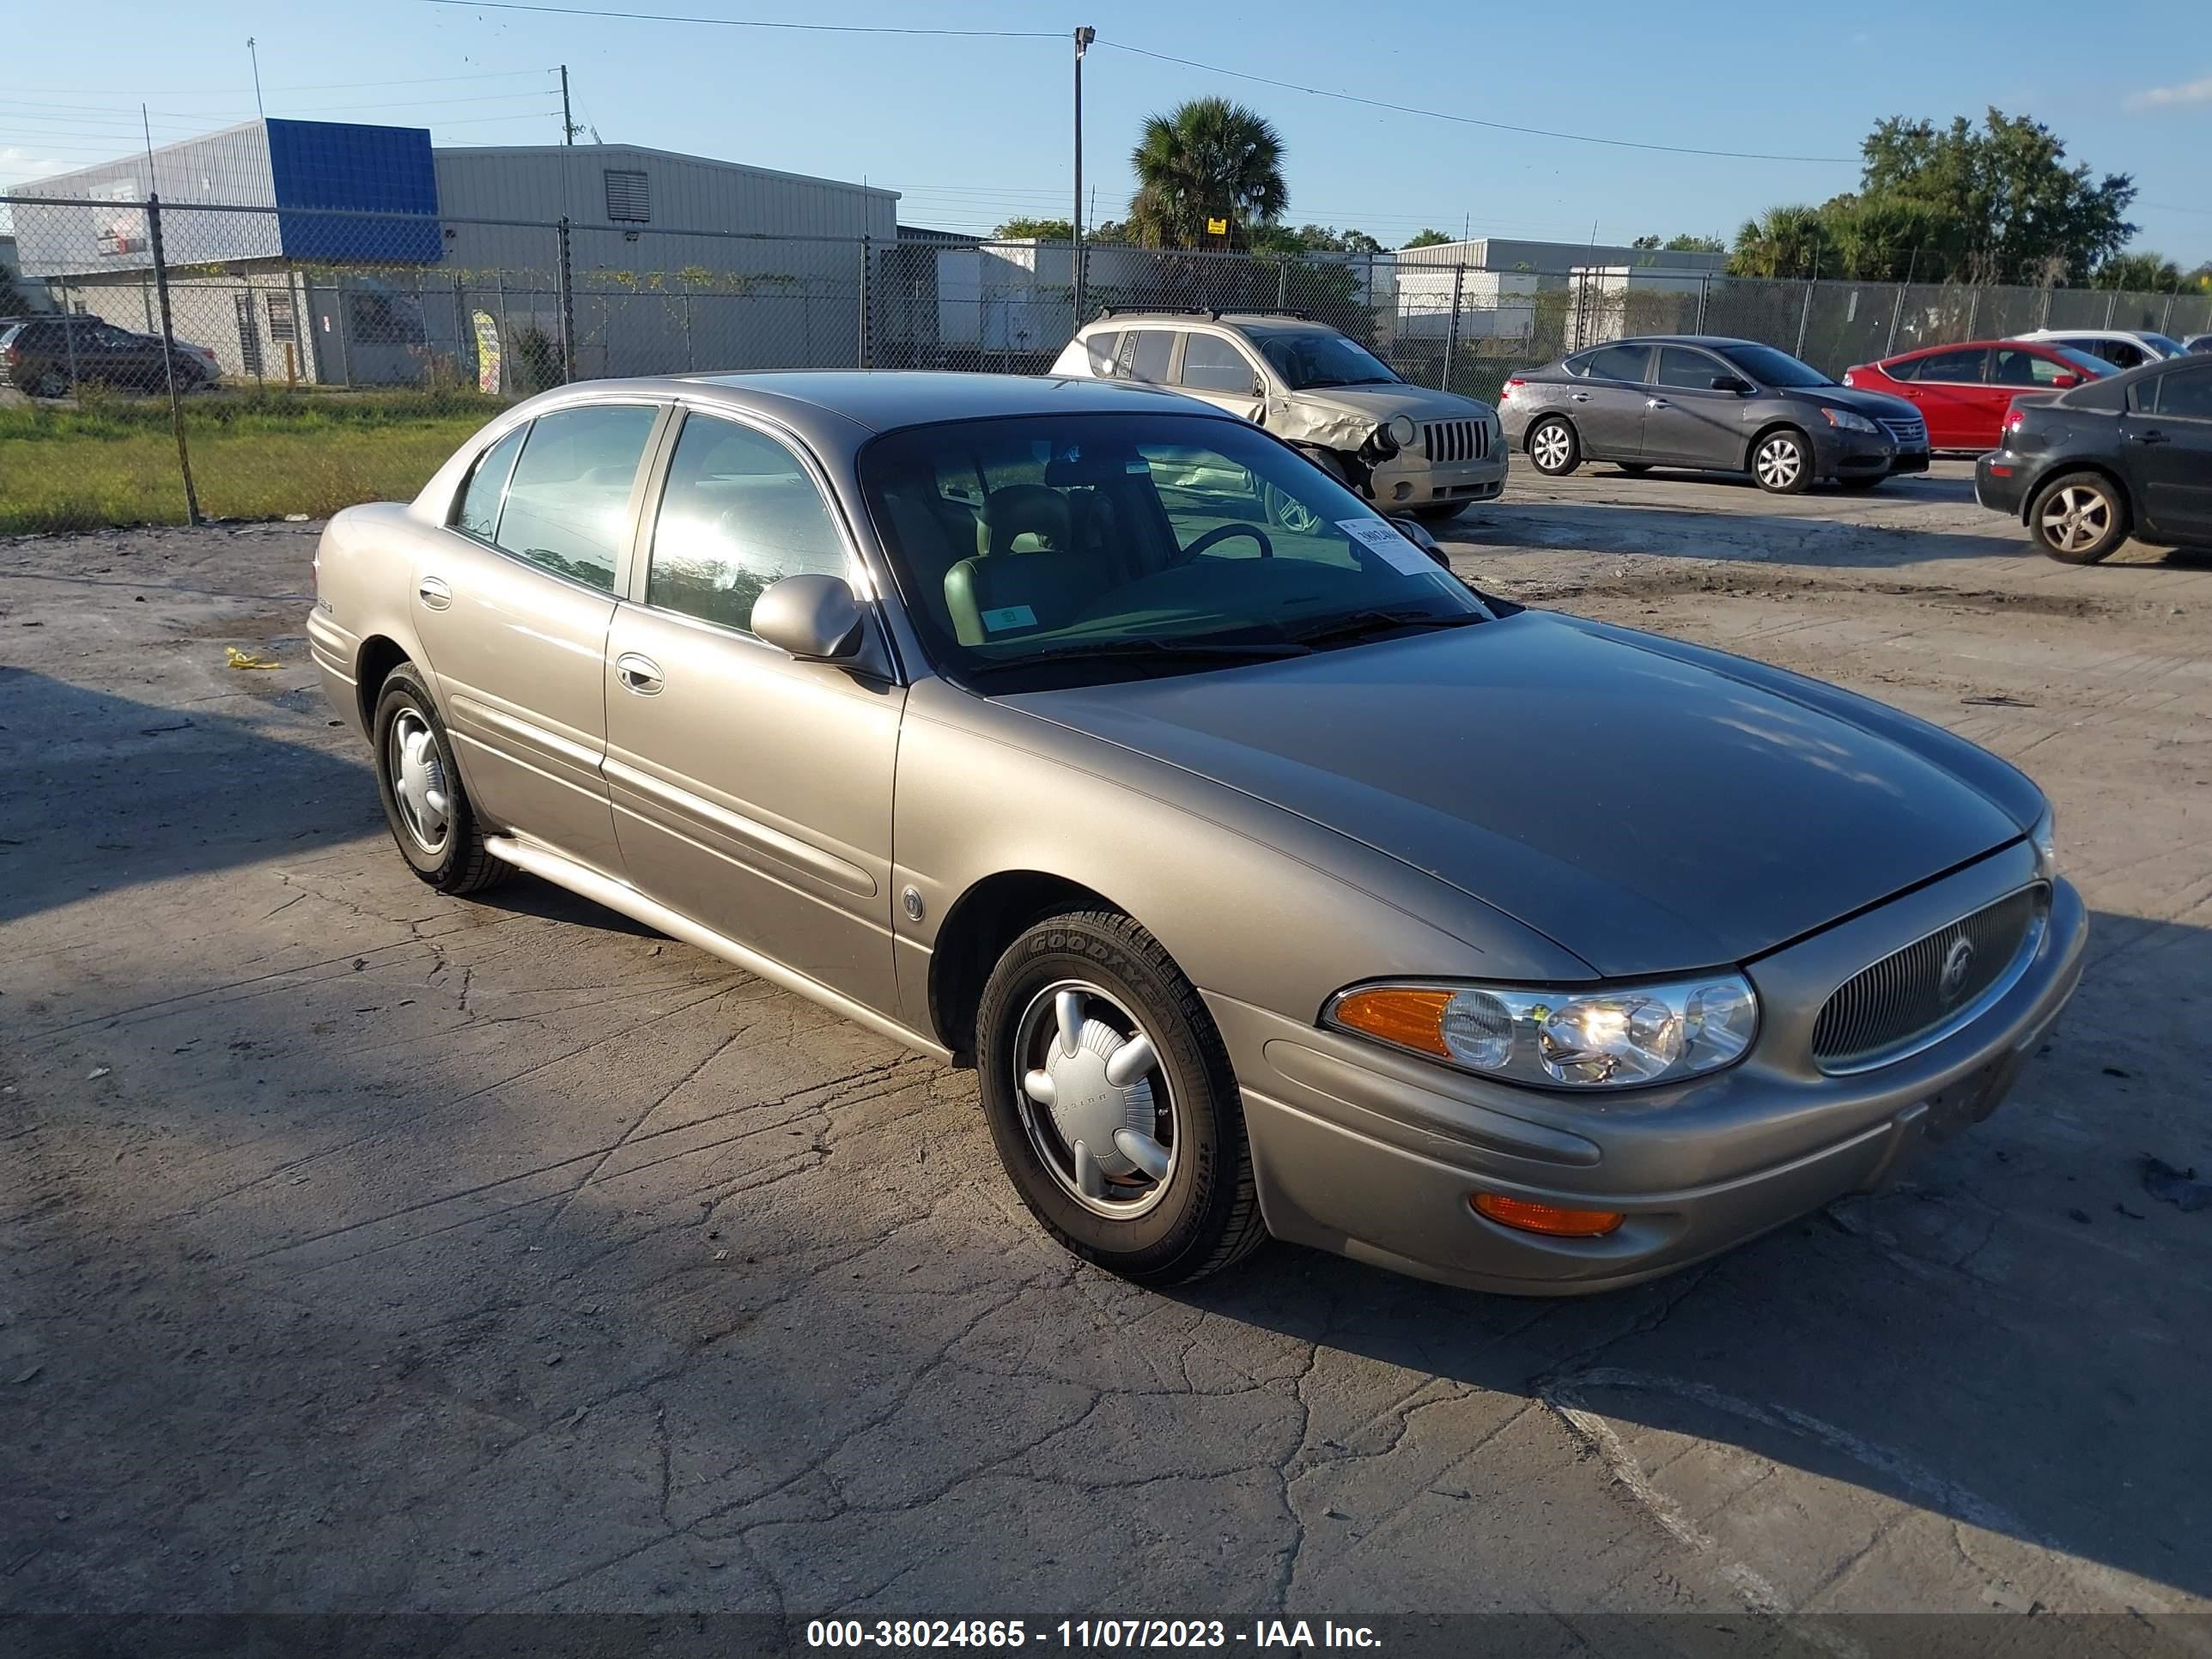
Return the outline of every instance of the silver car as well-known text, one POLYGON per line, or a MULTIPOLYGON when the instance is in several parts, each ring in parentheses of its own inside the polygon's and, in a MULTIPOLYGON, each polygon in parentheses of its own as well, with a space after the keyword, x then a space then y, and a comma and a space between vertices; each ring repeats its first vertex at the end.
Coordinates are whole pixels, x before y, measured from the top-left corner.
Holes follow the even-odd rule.
POLYGON ((341 512, 320 538, 311 647, 335 708, 368 743, 398 852, 426 883, 459 895, 526 870, 728 960, 904 1044, 978 1069, 981 1104, 1009 1178, 1042 1224, 1080 1255, 1142 1282, 1167 1284, 1230 1264, 1269 1234, 1461 1285, 1532 1294, 1595 1290, 1665 1273, 1894 1174, 1923 1145, 1986 1115, 2053 1024, 2081 972, 2085 911, 2055 866, 2049 806, 2021 772, 1972 744, 1868 701, 1747 660, 1481 596, 1276 436, 1198 402, 1086 380, 852 373, 595 382, 511 409, 460 449, 412 502, 341 512))
POLYGON ((1496 410, 1474 399, 1411 384, 1357 342, 1331 326, 1297 315, 1208 311, 1111 313, 1083 327, 1053 366, 1054 375, 1110 379, 1169 387, 1266 427, 1342 479, 1358 480, 1382 508, 1436 524, 1503 493, 1509 462, 1496 410))

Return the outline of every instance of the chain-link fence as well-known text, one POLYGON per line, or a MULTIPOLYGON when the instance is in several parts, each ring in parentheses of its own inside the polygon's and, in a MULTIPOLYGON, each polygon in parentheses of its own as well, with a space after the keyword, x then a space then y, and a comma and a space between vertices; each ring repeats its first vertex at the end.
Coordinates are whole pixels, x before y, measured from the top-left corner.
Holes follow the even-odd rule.
POLYGON ((1103 308, 1294 312, 1342 329, 1409 380, 1491 400, 1510 374, 1628 332, 1704 332, 1755 338, 1832 371, 1918 346, 2052 327, 2212 331, 2212 295, 1754 279, 1663 266, 1501 270, 1388 253, 1285 256, 1086 245, 1077 258, 1066 243, 784 236, 671 227, 338 212, 275 206, 0 195, 17 240, 21 318, 1 323, 0 532, 189 519, 321 515, 355 501, 409 496, 465 436, 507 401, 574 380, 632 375, 849 367, 1044 372, 1085 317, 1103 308))

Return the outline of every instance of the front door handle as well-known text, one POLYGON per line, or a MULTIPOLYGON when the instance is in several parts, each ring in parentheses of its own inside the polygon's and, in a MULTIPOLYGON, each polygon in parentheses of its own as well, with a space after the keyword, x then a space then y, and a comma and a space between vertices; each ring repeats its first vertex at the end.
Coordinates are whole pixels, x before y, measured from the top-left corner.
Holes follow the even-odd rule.
POLYGON ((1585 392, 1576 392, 1570 394, 1571 400, 1579 403, 1588 402, 1591 395, 1585 392))
POLYGON ((452 602, 452 592, 447 583, 436 576, 426 576, 418 580, 417 597, 426 608, 440 611, 448 609, 452 602))
POLYGON ((2145 444, 2162 444, 2171 441, 2161 432, 2156 429, 2142 431, 2130 431, 2126 434, 2131 441, 2145 444))
POLYGON ((657 695, 664 688, 665 679, 661 667, 650 659, 636 653, 625 653, 617 658, 616 669, 617 678, 627 690, 641 696, 657 695))
POLYGON ((1647 398, 1647 408, 1655 410, 1666 408, 1670 406, 1668 400, 1656 397, 1647 398))

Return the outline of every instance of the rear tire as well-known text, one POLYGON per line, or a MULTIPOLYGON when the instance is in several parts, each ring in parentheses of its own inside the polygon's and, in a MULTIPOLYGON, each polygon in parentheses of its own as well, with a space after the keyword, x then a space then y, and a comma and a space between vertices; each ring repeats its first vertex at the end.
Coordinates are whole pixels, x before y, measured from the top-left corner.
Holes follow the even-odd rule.
POLYGON ((1565 477, 1578 468, 1582 459, 1578 436, 1571 421, 1557 416, 1540 418, 1525 434, 1522 448, 1537 471, 1548 477, 1565 477))
POLYGON ((58 371, 48 370, 37 376, 32 389, 32 395, 38 398, 57 400, 67 397, 71 388, 68 378, 58 371))
POLYGON ((1073 1254, 1139 1285, 1163 1285, 1191 1280, 1235 1263, 1266 1239, 1237 1085, 1224 1047, 1199 994, 1156 939, 1127 916, 1103 909, 1051 915, 1026 929, 1004 953, 981 994, 975 1048, 985 1114, 1002 1164, 1032 1216, 1073 1254), (1149 1045, 1138 1068, 1116 1077, 1114 1056, 1141 1041, 1149 1045), (1063 1029, 1079 1034, 1072 1048, 1061 1037, 1063 1029))
POLYGON ((2094 472, 2076 471, 2063 474, 2045 483, 2037 493, 2027 514, 2030 530, 2041 550, 2059 562, 2083 565, 2100 562, 2119 547, 2129 533, 2128 513, 2120 492, 2110 480, 2094 472))
POLYGON ((443 894, 457 896, 486 890, 514 873, 514 868, 490 853, 456 765, 449 738, 420 672, 404 661, 390 672, 380 691, 371 730, 380 798, 398 848, 418 878, 443 894))
POLYGON ((1811 444, 1802 432, 1784 427, 1762 434, 1753 447, 1750 469, 1755 483, 1768 493, 1790 495, 1801 494, 1813 483, 1814 460, 1811 444))

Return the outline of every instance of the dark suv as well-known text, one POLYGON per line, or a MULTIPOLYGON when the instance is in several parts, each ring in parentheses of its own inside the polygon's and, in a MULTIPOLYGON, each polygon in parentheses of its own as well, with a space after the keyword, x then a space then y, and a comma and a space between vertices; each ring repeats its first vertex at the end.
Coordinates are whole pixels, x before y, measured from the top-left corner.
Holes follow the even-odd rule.
POLYGON ((1584 459, 1613 462, 1633 473, 1657 465, 1749 471, 1762 489, 1797 494, 1818 480, 1833 478, 1846 487, 1869 488, 1893 474, 1925 471, 1929 462, 1927 428, 1915 406, 1896 397, 1839 386, 1821 372, 1769 345, 1722 337, 1668 336, 1624 339, 1595 346, 1507 380, 1498 406, 1506 434, 1540 472, 1554 477, 1571 472, 1584 459))
POLYGON ((2048 556, 2069 563, 2094 563, 2112 553, 2131 534, 2153 545, 2212 548, 2212 358, 2188 354, 2156 362, 2051 396, 2032 394, 2017 398, 2003 421, 1999 448, 1978 459, 1974 483, 1981 506, 2019 518, 2048 556))
MULTIPOLYGON (((96 385, 146 392, 167 390, 167 366, 160 336, 134 333, 93 317, 58 314, 0 323, 0 382, 37 398, 61 398, 79 386, 96 385)), ((216 369, 205 349, 179 343, 173 356, 179 392, 193 392, 215 382, 216 369)))

